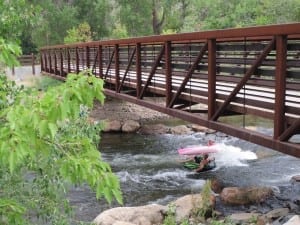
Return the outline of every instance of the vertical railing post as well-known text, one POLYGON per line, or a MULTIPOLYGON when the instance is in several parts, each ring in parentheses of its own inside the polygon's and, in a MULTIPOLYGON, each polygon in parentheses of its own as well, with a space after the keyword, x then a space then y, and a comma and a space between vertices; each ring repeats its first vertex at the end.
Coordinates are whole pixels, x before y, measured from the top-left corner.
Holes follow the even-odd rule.
POLYGON ((48 72, 48 62, 47 51, 49 50, 45 50, 45 52, 43 52, 44 64, 44 72, 48 72))
POLYGON ((90 50, 89 46, 86 46, 86 50, 85 48, 86 52, 85 50, 86 54, 86 65, 87 69, 90 69, 90 50))
POLYGON ((170 102, 171 102, 172 96, 172 77, 171 58, 171 43, 172 42, 168 41, 166 42, 165 43, 165 66, 166 84, 166 106, 167 108, 170 102))
POLYGON ((57 75, 57 59, 56 50, 54 50, 54 74, 57 75))
POLYGON ((274 139, 278 139, 279 137, 283 132, 285 128, 285 105, 286 83, 286 72, 287 50, 287 37, 283 35, 279 35, 281 36, 276 36, 276 62, 275 85, 275 101, 274 124, 274 139))
POLYGON ((40 63, 41 67, 39 68, 41 68, 41 72, 44 71, 45 67, 43 57, 44 54, 43 51, 40 51, 40 63))
POLYGON ((48 52, 49 64, 49 71, 47 72, 52 73, 52 60, 51 51, 50 48, 48 52))
POLYGON ((137 98, 140 98, 140 96, 142 88, 142 83, 141 66, 141 45, 142 44, 138 43, 136 45, 136 81, 137 79, 136 86, 136 94, 137 98))
POLYGON ((119 66, 119 46, 117 43, 115 46, 115 91, 117 92, 121 89, 119 88, 120 82, 119 66))
POLYGON ((102 51, 102 47, 100 44, 98 47, 98 56, 99 72, 99 76, 102 80, 103 78, 103 64, 102 51))
POLYGON ((76 60, 75 58, 76 62, 76 72, 78 75, 79 71, 79 55, 78 48, 77 46, 75 50, 76 60))
POLYGON ((211 39, 209 40, 208 41, 208 120, 210 120, 214 114, 215 113, 216 105, 215 99, 216 87, 216 41, 215 39, 211 39))
POLYGON ((65 49, 61 48, 60 51, 60 76, 64 76, 64 72, 63 57, 63 50, 65 49))
POLYGON ((71 71, 71 62, 70 51, 67 47, 66 49, 67 53, 67 73, 69 74, 71 71))
POLYGON ((35 75, 35 57, 33 53, 31 53, 32 69, 32 74, 35 75))

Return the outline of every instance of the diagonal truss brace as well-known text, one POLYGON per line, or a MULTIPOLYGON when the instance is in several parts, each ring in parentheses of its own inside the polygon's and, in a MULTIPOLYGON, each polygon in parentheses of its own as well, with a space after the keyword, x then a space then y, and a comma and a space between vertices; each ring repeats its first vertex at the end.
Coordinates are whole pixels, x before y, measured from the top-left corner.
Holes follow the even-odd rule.
POLYGON ((126 68, 126 70, 123 77, 120 85, 117 92, 120 93, 122 86, 123 85, 127 75, 129 71, 130 67, 132 64, 134 56, 136 52, 136 48, 134 48, 129 59, 128 64, 126 68))
POLYGON ((197 67, 204 55, 208 48, 208 42, 206 42, 204 46, 201 49, 196 59, 192 65, 190 67, 187 73, 178 90, 170 102, 168 106, 170 108, 172 108, 174 106, 175 102, 183 91, 186 85, 191 78, 193 73, 197 68, 197 67))
POLYGON ((279 140, 282 141, 288 141, 288 139, 292 137, 294 134, 300 130, 300 118, 298 119, 287 129, 279 136, 279 140))
POLYGON ((141 93, 139 97, 139 99, 142 99, 143 96, 152 79, 159 64, 161 60, 163 55, 164 55, 165 47, 165 45, 163 45, 161 50, 159 54, 157 56, 155 60, 155 62, 152 67, 148 78, 146 83, 141 92, 141 93))
POLYGON ((224 102, 218 109, 212 117, 212 120, 216 121, 222 114, 233 99, 243 87, 247 82, 253 74, 258 67, 260 66, 263 61, 272 50, 274 49, 275 45, 275 38, 274 36, 268 45, 267 45, 261 54, 254 62, 250 68, 249 68, 245 74, 245 75, 230 94, 224 102))
POLYGON ((109 63, 106 70, 104 77, 104 79, 106 79, 111 66, 115 52, 115 51, 114 49, 110 57, 109 63))

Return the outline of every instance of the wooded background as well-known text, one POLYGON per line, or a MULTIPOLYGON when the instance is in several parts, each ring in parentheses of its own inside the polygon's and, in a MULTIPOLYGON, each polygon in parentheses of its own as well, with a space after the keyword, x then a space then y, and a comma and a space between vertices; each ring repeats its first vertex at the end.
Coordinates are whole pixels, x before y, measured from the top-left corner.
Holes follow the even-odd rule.
POLYGON ((39 47, 48 45, 106 39, 111 39, 150 35, 189 32, 213 29, 218 29, 295 22, 300 21, 300 0, 288 0, 284 1, 280 0, 42 0, 16 0, 14 1, 3 1, 0 4, 0 35, 6 39, 18 39, 22 45, 23 54, 28 54, 37 51, 39 47), (13 15, 20 17, 20 21, 16 22, 13 15), (11 15, 8 19, 6 15, 11 15), (9 23, 10 19, 13 23, 9 23))

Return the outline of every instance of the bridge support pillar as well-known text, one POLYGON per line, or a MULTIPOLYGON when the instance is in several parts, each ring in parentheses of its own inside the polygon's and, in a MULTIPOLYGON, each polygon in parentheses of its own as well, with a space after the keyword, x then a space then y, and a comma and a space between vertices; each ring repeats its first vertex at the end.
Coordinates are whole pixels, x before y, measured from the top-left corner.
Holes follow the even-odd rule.
POLYGON ((208 120, 211 120, 213 116, 215 113, 215 109, 216 105, 215 101, 216 85, 216 41, 215 39, 212 39, 208 40, 208 120))
POLYGON ((276 36, 276 64, 275 85, 276 85, 275 90, 275 103, 274 126, 274 139, 278 139, 285 129, 285 106, 286 84, 286 75, 287 47, 287 37, 284 35, 279 35, 281 36, 276 36))
POLYGON ((170 102, 171 102, 172 96, 172 77, 171 58, 171 43, 172 42, 168 41, 166 42, 165 43, 165 66, 166 84, 166 106, 167 108, 170 102))

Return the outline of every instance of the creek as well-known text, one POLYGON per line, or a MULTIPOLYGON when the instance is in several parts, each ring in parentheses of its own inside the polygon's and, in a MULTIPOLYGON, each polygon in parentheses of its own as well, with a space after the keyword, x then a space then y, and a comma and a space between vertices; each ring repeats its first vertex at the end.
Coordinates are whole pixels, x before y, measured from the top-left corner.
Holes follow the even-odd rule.
MULTIPOLYGON (((290 180, 292 176, 300 174, 300 159, 282 154, 266 148, 232 137, 217 132, 212 134, 196 133, 189 135, 172 135, 168 134, 162 135, 119 134, 102 134, 99 148, 103 159, 109 162, 113 170, 120 180, 124 201, 124 206, 136 206, 154 203, 167 205, 171 201, 186 194, 199 193, 203 185, 207 179, 218 179, 226 186, 271 186, 282 197, 273 199, 266 205, 259 206, 261 209, 266 211, 273 207, 282 206, 281 200, 287 201, 295 195, 300 195, 300 193, 294 193, 290 184, 290 180), (194 145, 206 145, 208 140, 213 140, 217 143, 220 150, 212 155, 216 161, 217 167, 210 171, 203 173, 196 174, 183 168, 178 161, 181 159, 177 152, 178 148, 194 145)), ((115 203, 109 205, 103 200, 96 200, 95 195, 86 187, 77 187, 72 190, 70 195, 71 203, 75 208, 75 214, 78 219, 85 221, 91 221, 104 210, 110 208, 119 206, 115 203)), ((217 209, 226 214, 237 211, 247 211, 248 209, 244 207, 230 207, 220 205, 217 209)))

